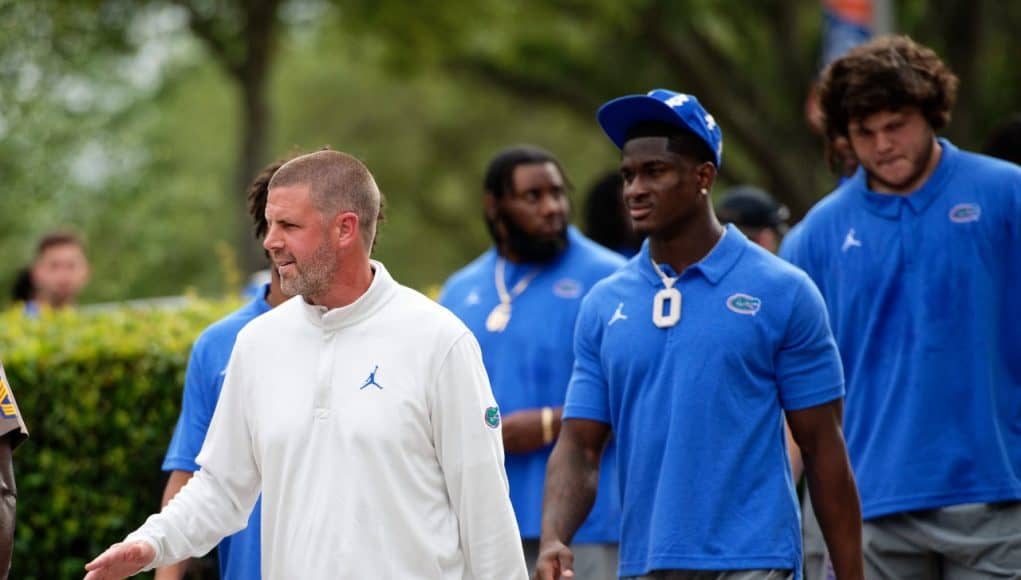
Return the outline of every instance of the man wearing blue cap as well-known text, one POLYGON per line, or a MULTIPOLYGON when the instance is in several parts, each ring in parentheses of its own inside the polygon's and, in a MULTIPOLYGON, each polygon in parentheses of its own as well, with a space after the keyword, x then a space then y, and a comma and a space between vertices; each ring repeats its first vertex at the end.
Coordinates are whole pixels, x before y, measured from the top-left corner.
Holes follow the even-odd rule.
POLYGON ((784 439, 784 414, 802 451, 812 494, 840 578, 862 579, 860 515, 856 490, 841 432, 843 380, 840 362, 819 292, 805 274, 748 241, 737 228, 720 226, 708 197, 721 160, 722 134, 715 121, 691 95, 657 90, 612 101, 601 107, 597 118, 607 135, 620 149, 625 201, 636 230, 648 236, 639 254, 626 266, 595 286, 583 302, 575 335, 576 364, 569 388, 561 434, 549 461, 537 579, 573 578, 572 554, 567 545, 591 505, 599 470, 599 454, 612 432, 617 445, 622 514, 619 576, 632 580, 801 578, 800 522, 784 439))

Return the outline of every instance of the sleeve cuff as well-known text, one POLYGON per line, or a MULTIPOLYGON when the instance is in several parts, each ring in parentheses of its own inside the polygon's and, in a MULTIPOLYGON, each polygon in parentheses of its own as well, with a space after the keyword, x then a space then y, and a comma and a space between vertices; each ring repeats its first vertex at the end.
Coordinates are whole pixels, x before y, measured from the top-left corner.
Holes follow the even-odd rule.
POLYGON ((125 543, 140 541, 144 542, 153 547, 155 555, 152 561, 139 572, 144 572, 154 570, 160 561, 162 556, 162 551, 158 542, 147 534, 141 531, 137 531, 128 535, 123 541, 125 543))
POLYGON ((565 406, 562 415, 562 420, 577 419, 582 419, 596 421, 609 424, 610 422, 609 416, 603 411, 597 408, 574 404, 565 406))
POLYGON ((190 460, 182 457, 166 457, 161 467, 162 471, 166 472, 175 471, 194 472, 198 471, 200 467, 194 460, 190 460))
POLYGON ((814 392, 786 398, 781 401, 784 410, 796 411, 825 404, 842 397, 846 394, 843 383, 841 383, 831 387, 819 390, 814 392))

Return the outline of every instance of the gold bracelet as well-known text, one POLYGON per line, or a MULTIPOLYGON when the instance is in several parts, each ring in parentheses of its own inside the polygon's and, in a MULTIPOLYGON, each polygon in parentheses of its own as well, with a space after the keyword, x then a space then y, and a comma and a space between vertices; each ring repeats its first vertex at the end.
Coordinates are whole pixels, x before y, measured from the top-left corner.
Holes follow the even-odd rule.
POLYGON ((541 408, 541 419, 543 442, 544 446, 549 444, 554 440, 553 425, 553 409, 549 406, 541 408))

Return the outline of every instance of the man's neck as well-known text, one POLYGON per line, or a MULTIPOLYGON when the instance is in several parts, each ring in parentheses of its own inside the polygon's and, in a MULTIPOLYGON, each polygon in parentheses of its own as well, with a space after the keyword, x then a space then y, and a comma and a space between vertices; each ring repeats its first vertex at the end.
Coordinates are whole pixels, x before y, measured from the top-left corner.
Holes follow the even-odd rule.
POLYGON ((570 244, 569 240, 565 244, 562 249, 552 256, 544 260, 530 259, 522 256, 512 251, 507 243, 503 242, 495 245, 496 250, 498 255, 507 261, 516 264, 546 265, 552 262, 558 258, 566 252, 570 244))
POLYGON ((356 263, 339 267, 328 292, 320 296, 305 296, 306 301, 312 304, 325 307, 330 310, 350 305, 356 301, 367 292, 373 280, 375 273, 367 257, 357 259, 356 263))
POLYGON ((505 260, 512 263, 521 263, 524 261, 516 254, 510 250, 509 246, 506 242, 502 242, 495 245, 496 249, 498 255, 505 260))
POLYGON ((73 305, 73 301, 69 300, 65 300, 55 299, 51 297, 36 297, 35 302, 40 306, 52 310, 59 310, 73 305))
POLYGON ((725 229, 714 216, 710 214, 709 219, 697 220, 680 228, 676 235, 659 235, 653 234, 649 236, 649 251, 651 259, 660 264, 668 264, 678 275, 691 265, 697 263, 710 253, 724 234, 725 229))
POLYGON ((270 271, 270 282, 264 298, 271 308, 274 308, 290 298, 282 289, 278 269, 271 266, 270 271))
POLYGON ((273 279, 269 285, 265 293, 264 298, 271 308, 274 308, 290 298, 281 290, 278 279, 273 279))

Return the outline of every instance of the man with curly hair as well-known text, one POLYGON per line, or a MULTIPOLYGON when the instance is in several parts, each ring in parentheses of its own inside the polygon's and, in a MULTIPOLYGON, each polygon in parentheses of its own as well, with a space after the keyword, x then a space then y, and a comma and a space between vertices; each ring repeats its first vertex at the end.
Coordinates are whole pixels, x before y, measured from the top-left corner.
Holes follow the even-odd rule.
POLYGON ((846 374, 845 434, 862 501, 867 578, 1015 578, 1021 567, 1021 367, 1021 303, 1011 292, 1021 286, 1021 168, 1002 161, 962 150, 935 134, 948 124, 958 81, 934 52, 904 36, 880 38, 852 50, 825 70, 820 93, 828 135, 847 137, 862 167, 815 207, 785 241, 780 254, 807 271, 824 295, 846 374))

